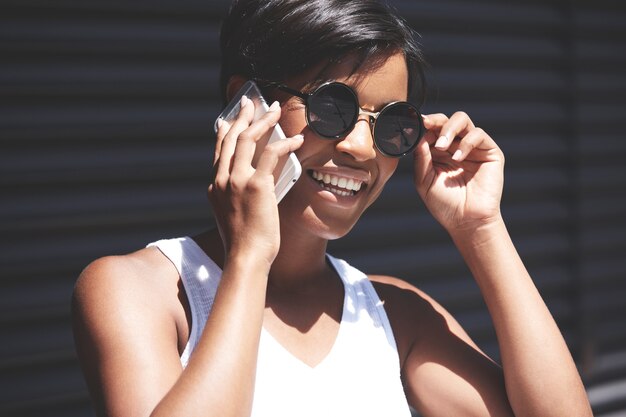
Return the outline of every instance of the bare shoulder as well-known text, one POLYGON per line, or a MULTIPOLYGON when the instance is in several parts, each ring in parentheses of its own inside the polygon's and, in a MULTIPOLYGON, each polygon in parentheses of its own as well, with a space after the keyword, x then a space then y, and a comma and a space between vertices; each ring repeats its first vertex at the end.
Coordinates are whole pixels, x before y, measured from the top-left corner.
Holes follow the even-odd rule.
POLYGON ((382 298, 381 293, 389 297, 393 300, 403 295, 409 299, 427 301, 430 303, 435 303, 435 301, 423 291, 412 284, 399 278, 385 275, 368 275, 369 279, 374 285, 377 291, 382 298))
POLYGON ((108 305, 118 308, 126 301, 131 301, 135 305, 154 296, 162 299, 172 285, 176 285, 177 273, 173 265, 155 248, 147 248, 125 255, 103 257, 92 262, 82 271, 75 285, 73 296, 73 304, 84 309, 97 308, 104 308, 108 305))
MULTIPOLYGON (((447 320, 454 320, 451 314, 440 304, 425 292, 412 284, 399 278, 395 277, 380 275, 370 275, 369 278, 373 284, 380 298, 385 304, 385 309, 393 312, 398 309, 405 310, 403 316, 407 316, 406 312, 417 314, 422 322, 426 319, 428 324, 433 324, 430 321, 439 317, 447 320)), ((434 321, 439 322, 439 320, 434 321)))
POLYGON ((157 248, 147 248, 127 255, 100 258, 87 266, 79 277, 74 290, 72 302, 72 317, 77 353, 96 408, 103 415, 122 415, 121 410, 132 411, 131 415, 145 414, 155 403, 157 397, 168 389, 181 372, 179 353, 187 335, 181 335, 181 329, 185 330, 185 311, 179 298, 179 275, 171 263, 157 248), (126 402, 125 398, 146 398, 145 402, 126 402), (128 396, 129 387, 136 391, 136 395, 128 396))
POLYGON ((120 322, 132 326, 147 320, 160 320, 160 325, 174 323, 184 308, 179 297, 180 289, 179 275, 174 266, 157 248, 150 247, 125 255, 103 257, 92 262, 81 272, 74 289, 72 303, 74 321, 85 321, 84 325, 93 330, 104 327, 111 323, 119 327, 120 322), (133 321, 128 321, 131 316, 133 321))
POLYGON ((444 307, 423 291, 400 279, 386 276, 369 276, 378 294, 383 302, 394 332, 400 357, 403 379, 407 398, 414 407, 427 415, 487 415, 485 409, 495 410, 493 415, 512 416, 504 388, 504 382, 501 369, 479 349, 462 327, 444 307))
POLYGON ((77 286, 96 284, 103 277, 108 277, 109 280, 116 276, 122 274, 127 277, 140 277, 152 273, 161 271, 164 272, 168 269, 172 270, 173 266, 167 260, 156 247, 151 247, 138 250, 129 254, 121 255, 108 256, 97 259, 89 264, 81 273, 77 282, 77 286))
POLYGON ((451 332, 462 339, 467 343, 477 348, 471 339, 462 327, 447 309, 425 292, 412 284, 406 281, 396 277, 381 275, 370 275, 369 278, 384 305, 393 329, 402 363, 403 363, 412 347, 426 340, 432 341, 434 336, 438 334, 446 334, 451 332))

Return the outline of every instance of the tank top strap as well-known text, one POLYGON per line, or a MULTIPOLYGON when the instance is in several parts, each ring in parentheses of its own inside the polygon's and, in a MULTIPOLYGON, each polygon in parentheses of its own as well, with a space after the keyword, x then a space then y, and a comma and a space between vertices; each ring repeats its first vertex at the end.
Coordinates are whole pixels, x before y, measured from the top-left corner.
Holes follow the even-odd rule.
MULTIPOLYGON (((397 346, 391 325, 382 302, 367 275, 343 260, 327 254, 327 257, 343 281, 346 291, 350 291, 350 304, 355 304, 346 310, 346 314, 354 315, 351 317, 344 317, 343 321, 358 321, 357 315, 361 312, 365 311, 372 321, 375 327, 383 327, 387 342, 392 349, 397 353, 397 346)), ((400 365, 398 357, 398 369, 400 365)))
POLYGON ((181 356, 181 364, 186 367, 190 356, 199 340, 211 310, 220 280, 222 271, 190 237, 180 237, 182 238, 166 239, 149 244, 148 247, 157 247, 172 263, 176 268, 182 281, 190 307, 192 320, 189 340, 181 356))

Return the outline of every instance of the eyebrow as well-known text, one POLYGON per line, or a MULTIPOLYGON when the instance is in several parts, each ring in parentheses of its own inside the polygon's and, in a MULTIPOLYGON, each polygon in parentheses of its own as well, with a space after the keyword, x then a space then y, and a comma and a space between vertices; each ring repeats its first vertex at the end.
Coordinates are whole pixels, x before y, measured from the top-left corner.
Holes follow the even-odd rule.
MULTIPOLYGON (((334 59, 330 57, 325 64, 315 76, 314 75, 313 81, 305 83, 302 90, 309 92, 316 89, 316 88, 325 83, 334 81, 338 81, 336 77, 330 77, 329 72, 333 66, 338 65, 342 63, 341 60, 346 57, 342 55, 342 57, 334 59)), ((359 69, 364 66, 365 62, 359 60, 355 62, 348 75, 347 80, 353 76, 358 73, 359 69)), ((349 86, 354 90, 354 87, 350 85, 343 81, 340 81, 349 86)), ((356 78, 362 77, 361 75, 356 78)))

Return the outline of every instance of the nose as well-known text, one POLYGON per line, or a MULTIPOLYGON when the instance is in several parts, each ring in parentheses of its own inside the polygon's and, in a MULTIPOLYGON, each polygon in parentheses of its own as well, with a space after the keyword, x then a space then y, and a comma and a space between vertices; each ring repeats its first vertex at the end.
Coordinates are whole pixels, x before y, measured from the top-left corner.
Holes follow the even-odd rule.
POLYGON ((376 151, 374 147, 374 141, 368 115, 361 115, 352 130, 336 143, 336 149, 341 152, 351 155, 356 161, 364 161, 372 159, 376 157, 376 151))

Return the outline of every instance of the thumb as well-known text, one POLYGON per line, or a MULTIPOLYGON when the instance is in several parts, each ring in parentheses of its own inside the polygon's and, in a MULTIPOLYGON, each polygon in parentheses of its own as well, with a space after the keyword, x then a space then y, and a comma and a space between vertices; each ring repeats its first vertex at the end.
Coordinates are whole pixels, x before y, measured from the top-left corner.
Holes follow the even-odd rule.
POLYGON ((426 184, 430 184, 432 182, 434 174, 433 165, 433 161, 430 146, 426 138, 422 138, 413 152, 414 168, 414 184, 419 192, 426 184))

